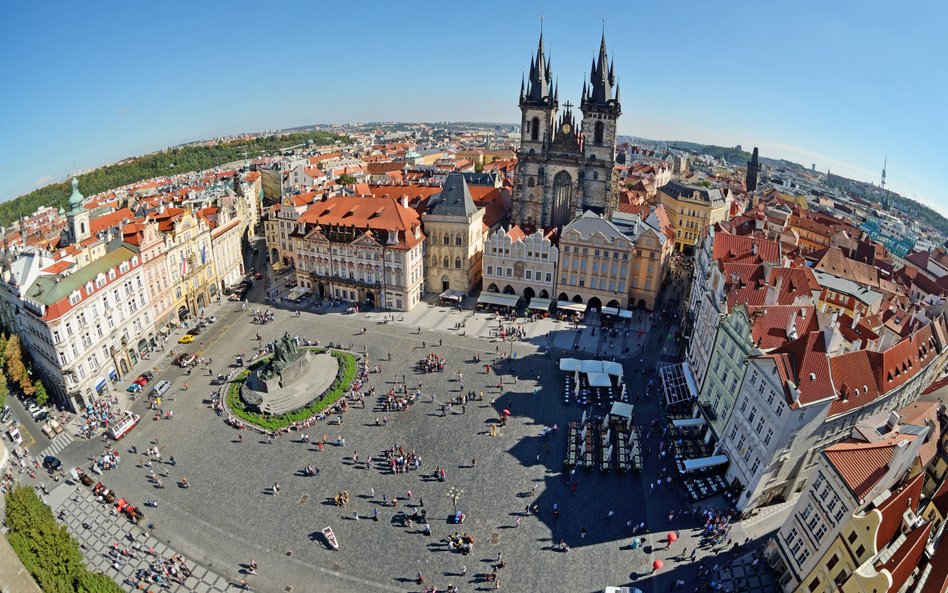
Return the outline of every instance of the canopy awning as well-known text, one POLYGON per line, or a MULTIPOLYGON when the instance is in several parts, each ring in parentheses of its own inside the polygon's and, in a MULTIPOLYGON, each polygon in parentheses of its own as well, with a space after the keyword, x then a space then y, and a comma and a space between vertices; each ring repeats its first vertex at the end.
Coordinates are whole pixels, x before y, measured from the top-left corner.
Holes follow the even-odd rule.
POLYGON ((552 299, 548 298, 538 297, 533 297, 530 301, 528 307, 529 309, 538 310, 548 311, 552 303, 552 299))
POLYGON ((440 298, 453 301, 460 302, 465 297, 465 293, 461 291, 453 289, 449 289, 440 294, 440 298))
POLYGON ((579 303, 574 303, 567 301, 557 301, 557 309, 562 310, 581 313, 584 313, 586 309, 586 305, 579 303))
POLYGON ((559 367, 561 371, 568 372, 573 372, 581 369, 582 362, 581 360, 570 358, 564 358, 560 360, 559 367))
POLYGON ((603 361, 603 372, 607 373, 614 376, 621 377, 624 375, 624 372, 621 364, 616 362, 608 361, 603 361))
POLYGON ((612 385, 611 378, 607 373, 599 372, 591 372, 587 373, 588 383, 590 387, 608 387, 612 385))
POLYGON ((297 286, 295 287, 288 293, 287 298, 292 301, 296 301, 310 293, 310 289, 309 288, 297 286))
POLYGON ((728 458, 724 455, 717 455, 719 456, 714 456, 695 459, 683 460, 683 466, 685 471, 693 471, 705 469, 711 467, 728 463, 728 458))
POLYGON ((277 272, 281 271, 284 267, 283 263, 281 261, 277 261, 275 262, 274 262, 272 267, 273 271, 277 272))
POLYGON ((630 404, 621 402, 614 402, 609 413, 612 416, 617 416, 625 418, 630 418, 632 415, 634 407, 630 404))
POLYGON ((481 292, 478 298, 478 304, 486 304, 511 307, 515 307, 520 299, 517 295, 513 295, 500 293, 485 292, 481 292))
POLYGON ((674 419, 672 423, 674 427, 680 428, 687 427, 691 427, 702 426, 706 424, 706 422, 703 418, 699 418, 679 419, 674 419))
POLYGON ((625 319, 631 319, 632 317, 632 311, 624 309, 623 309, 619 311, 619 317, 625 319))
POLYGON ((582 360, 580 364, 579 370, 584 373, 604 373, 618 377, 622 377, 624 373, 621 364, 612 361, 592 360, 582 360))
POLYGON ((607 315, 616 316, 620 313, 618 308, 604 306, 604 307, 601 308, 601 313, 607 315))

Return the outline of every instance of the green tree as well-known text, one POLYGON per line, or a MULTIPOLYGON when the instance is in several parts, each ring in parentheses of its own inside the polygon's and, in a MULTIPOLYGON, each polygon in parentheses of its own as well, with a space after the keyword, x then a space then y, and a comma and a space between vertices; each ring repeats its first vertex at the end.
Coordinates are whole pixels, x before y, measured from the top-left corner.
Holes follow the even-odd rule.
POLYGON ((25 371, 19 337, 15 334, 11 334, 6 343, 4 351, 5 366, 8 376, 14 380, 19 381, 25 371))
POLYGON ((0 368, 0 408, 6 405, 6 401, 9 394, 9 389, 6 376, 0 368))
POLYGON ((356 183, 356 178, 349 174, 344 174, 336 178, 335 182, 340 185, 347 186, 352 185, 356 183))
POLYGON ((6 358, 5 354, 8 338, 5 333, 0 333, 0 369, 5 368, 6 358))
POLYGON ((36 379, 33 383, 34 397, 38 405, 45 405, 49 399, 48 393, 44 385, 40 379, 36 379))
POLYGON ((45 593, 119 593, 122 589, 104 575, 89 572, 84 565, 79 545, 70 535, 65 527, 56 521, 49 507, 40 500, 32 488, 25 486, 19 486, 8 492, 6 500, 6 517, 9 530, 8 540, 21 561, 45 593))
POLYGON ((30 374, 28 370, 24 367, 23 371, 19 378, 19 385, 21 390, 26 396, 30 397, 34 395, 35 393, 34 383, 30 374))
POLYGON ((484 171, 483 170, 484 166, 483 161, 476 161, 474 164, 474 169, 476 173, 480 173, 484 171))

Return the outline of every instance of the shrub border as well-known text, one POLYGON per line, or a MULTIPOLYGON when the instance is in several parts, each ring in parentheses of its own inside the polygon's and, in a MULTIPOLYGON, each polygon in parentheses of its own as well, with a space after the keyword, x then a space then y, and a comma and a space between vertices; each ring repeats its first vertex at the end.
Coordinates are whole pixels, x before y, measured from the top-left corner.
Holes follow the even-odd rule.
MULTIPOLYGON (((252 371, 270 360, 272 355, 259 359, 232 379, 227 388, 226 403, 228 410, 242 420, 255 426, 268 431, 278 430, 294 423, 304 421, 326 409, 345 395, 356 377, 357 363, 356 356, 348 352, 333 349, 329 351, 339 362, 336 378, 328 389, 305 406, 293 411, 275 416, 256 413, 248 410, 240 395, 241 387, 252 371)), ((320 348, 306 348, 313 353, 321 353, 326 351, 320 348)))

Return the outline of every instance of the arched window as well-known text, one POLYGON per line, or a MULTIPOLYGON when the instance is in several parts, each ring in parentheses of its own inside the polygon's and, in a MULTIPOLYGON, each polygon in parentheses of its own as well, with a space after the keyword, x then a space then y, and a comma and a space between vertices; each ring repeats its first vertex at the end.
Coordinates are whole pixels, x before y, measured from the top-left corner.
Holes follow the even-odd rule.
POLYGON ((457 269, 461 269, 461 258, 459 257, 458 256, 455 260, 455 268, 457 269))
POLYGON ((459 233, 455 238, 455 246, 459 246, 458 247, 462 246, 462 237, 459 233))
POLYGON ((599 145, 603 144, 604 132, 604 124, 602 121, 598 121, 595 123, 594 138, 594 144, 599 145))
POLYGON ((443 244, 446 245, 450 245, 450 238, 448 234, 445 234, 443 237, 443 244))
POLYGON ((539 139, 539 117, 534 117, 530 126, 531 140, 536 141, 539 139))
POLYGON ((553 194, 552 225, 561 228, 570 220, 570 214, 572 206, 572 179, 569 173, 565 171, 561 171, 555 175, 553 182, 553 194))
POLYGON ((534 187, 536 183, 535 184, 535 179, 534 177, 530 177, 527 182, 528 187, 534 187))
POLYGON ((443 259, 443 267, 445 268, 449 268, 450 266, 449 258, 446 255, 443 259))

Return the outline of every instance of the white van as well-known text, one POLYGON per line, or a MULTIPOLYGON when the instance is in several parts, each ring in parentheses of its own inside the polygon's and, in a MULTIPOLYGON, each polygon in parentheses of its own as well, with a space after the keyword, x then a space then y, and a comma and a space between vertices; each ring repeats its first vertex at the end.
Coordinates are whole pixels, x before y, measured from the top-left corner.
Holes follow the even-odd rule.
POLYGON ((162 380, 155 386, 153 390, 153 394, 158 397, 162 397, 165 393, 169 391, 171 387, 170 381, 166 380, 162 380))
POLYGON ((8 436, 13 443, 18 446, 22 444, 23 440, 19 430, 15 427, 8 429, 7 434, 8 436))

